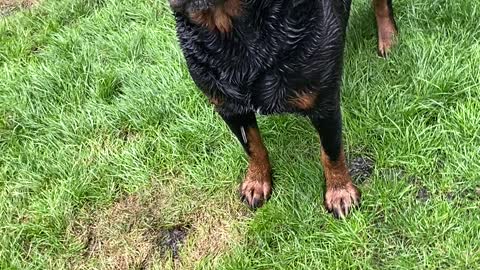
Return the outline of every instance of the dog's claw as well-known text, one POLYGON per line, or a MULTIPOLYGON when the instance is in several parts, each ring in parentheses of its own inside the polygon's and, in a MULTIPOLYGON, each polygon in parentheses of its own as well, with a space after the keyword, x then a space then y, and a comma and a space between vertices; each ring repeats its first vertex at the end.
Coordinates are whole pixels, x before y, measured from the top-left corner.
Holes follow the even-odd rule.
POLYGON ((261 200, 255 198, 253 199, 252 208, 255 209, 261 206, 261 202, 262 204, 261 200))
POLYGON ((349 183, 342 187, 328 188, 325 197, 325 206, 328 212, 331 212, 335 218, 345 218, 349 213, 351 209, 356 207, 359 203, 361 194, 359 190, 351 183, 349 183))
POLYGON ((242 201, 246 203, 251 209, 256 209, 260 207, 267 201, 271 194, 271 183, 270 179, 264 181, 260 181, 250 180, 250 178, 246 178, 241 187, 241 197, 242 201))

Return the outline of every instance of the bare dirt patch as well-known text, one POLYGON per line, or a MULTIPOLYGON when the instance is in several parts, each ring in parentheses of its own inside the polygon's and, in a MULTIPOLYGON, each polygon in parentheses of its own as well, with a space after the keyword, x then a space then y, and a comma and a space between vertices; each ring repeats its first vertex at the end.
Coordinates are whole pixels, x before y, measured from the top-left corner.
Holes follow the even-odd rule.
POLYGON ((373 160, 367 157, 356 157, 349 161, 349 170, 350 174, 357 184, 358 183, 362 183, 367 180, 373 171, 374 165, 374 164, 373 160))
POLYGON ((173 259, 178 259, 179 257, 179 251, 182 245, 183 244, 188 232, 189 227, 180 226, 176 226, 166 231, 165 232, 160 243, 160 247, 163 247, 169 249, 172 253, 173 259))
POLYGON ((209 262, 214 262, 217 257, 223 254, 241 240, 241 230, 238 226, 239 222, 245 219, 249 212, 242 204, 229 194, 224 194, 215 199, 184 195, 177 185, 157 186, 147 191, 126 196, 113 203, 110 207, 95 211, 87 211, 72 224, 69 229, 69 235, 81 244, 83 254, 73 259, 69 266, 71 269, 191 269, 207 257, 209 262), (180 201, 188 197, 190 204, 185 204, 180 201))
POLYGON ((426 187, 421 187, 417 192, 416 198, 418 201, 425 202, 430 198, 430 193, 426 187))

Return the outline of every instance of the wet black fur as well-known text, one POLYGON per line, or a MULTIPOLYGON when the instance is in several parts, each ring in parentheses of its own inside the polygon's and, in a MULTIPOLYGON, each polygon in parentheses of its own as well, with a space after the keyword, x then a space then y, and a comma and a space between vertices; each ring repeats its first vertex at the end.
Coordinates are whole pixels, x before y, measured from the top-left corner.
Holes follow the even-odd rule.
POLYGON ((339 118, 339 97, 345 35, 351 0, 244 0, 241 15, 233 20, 233 27, 229 33, 220 33, 192 23, 185 15, 176 12, 177 34, 192 78, 199 88, 209 97, 223 102, 217 109, 224 118, 247 114, 257 111, 263 114, 296 112, 315 118, 339 118), (301 110, 289 105, 288 100, 303 91, 319 93, 314 108, 307 110, 301 110))
MULTIPOLYGON (((224 33, 194 24, 183 13, 176 13, 177 33, 191 76, 199 88, 211 99, 220 115, 241 143, 248 155, 254 158, 257 154, 266 155, 260 150, 251 149, 245 130, 258 130, 255 112, 266 114, 277 113, 299 113, 308 117, 320 135, 323 151, 330 162, 340 161, 339 166, 344 162, 342 143, 342 123, 340 107, 340 90, 346 29, 349 15, 351 0, 241 0, 243 7, 240 17, 234 18, 231 31, 224 33), (313 106, 308 102, 299 105, 290 101, 304 94, 316 96, 313 106)), ((264 202, 258 199, 248 200, 249 190, 240 193, 254 209, 264 202)), ((333 211, 335 216, 343 216, 348 212, 343 206, 326 210, 333 211)), ((387 6, 393 19, 391 0, 387 0, 387 6)), ((205 0, 217 4, 216 0, 205 0)), ((270 180, 261 178, 257 181, 265 181, 270 180)))

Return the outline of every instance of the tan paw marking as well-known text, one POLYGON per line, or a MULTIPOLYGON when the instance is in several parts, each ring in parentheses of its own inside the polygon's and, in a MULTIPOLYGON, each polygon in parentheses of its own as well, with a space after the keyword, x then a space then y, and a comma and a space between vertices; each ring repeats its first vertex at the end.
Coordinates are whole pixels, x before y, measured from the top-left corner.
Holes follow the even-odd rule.
POLYGON ((339 218, 343 218, 347 216, 351 209, 360 204, 360 200, 361 194, 359 190, 351 182, 342 187, 338 187, 327 189, 324 202, 325 206, 328 211, 333 213, 335 217, 339 218))

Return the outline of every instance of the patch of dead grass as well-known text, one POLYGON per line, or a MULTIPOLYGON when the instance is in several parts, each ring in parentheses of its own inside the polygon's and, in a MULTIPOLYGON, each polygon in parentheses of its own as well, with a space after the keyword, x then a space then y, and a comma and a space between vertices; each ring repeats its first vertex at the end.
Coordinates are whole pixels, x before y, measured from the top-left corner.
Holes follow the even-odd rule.
POLYGON ((238 224, 248 216, 249 212, 229 191, 224 194, 219 194, 217 199, 192 196, 182 191, 181 186, 177 184, 157 184, 145 192, 128 195, 113 203, 110 207, 93 212, 88 210, 76 220, 69 228, 69 236, 74 238, 74 241, 81 243, 83 254, 80 258, 74 258, 68 268, 75 269, 193 269, 202 259, 208 259, 210 263, 215 263, 216 258, 225 253, 237 243, 242 240, 242 231, 238 224), (182 201, 189 203, 181 205, 182 201))
POLYGON ((15 10, 21 8, 26 9, 31 8, 35 6, 39 3, 39 0, 0 0, 0 17, 5 16, 9 14, 15 10))
POLYGON ((225 198, 225 202, 220 204, 213 202, 208 202, 195 212, 191 213, 188 219, 194 222, 195 231, 189 237, 184 250, 185 260, 182 260, 182 266, 189 269, 193 268, 197 262, 207 258, 210 261, 214 261, 220 256, 232 248, 233 246, 241 241, 245 232, 242 228, 238 226, 239 221, 245 220, 247 216, 251 213, 247 208, 238 201, 227 201, 230 199, 239 199, 235 196, 231 197, 228 193, 229 198, 225 198))
POLYGON ((29 8, 39 3, 39 1, 37 0, 0 0, 0 7, 16 7, 29 8))

